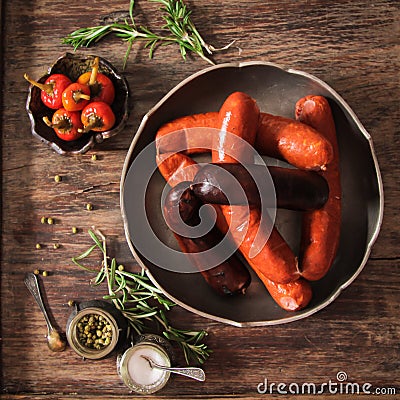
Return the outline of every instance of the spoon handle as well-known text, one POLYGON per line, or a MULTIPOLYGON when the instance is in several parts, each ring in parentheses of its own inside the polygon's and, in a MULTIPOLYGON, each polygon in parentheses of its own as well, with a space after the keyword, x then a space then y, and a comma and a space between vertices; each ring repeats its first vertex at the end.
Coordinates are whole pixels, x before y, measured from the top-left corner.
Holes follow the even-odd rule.
POLYGON ((49 331, 54 329, 53 328, 50 320, 43 302, 37 278, 35 274, 33 273, 28 273, 25 277, 24 282, 25 284, 36 301, 45 318, 49 331))
POLYGON ((164 367, 158 365, 154 365, 155 368, 158 368, 167 370, 173 373, 179 374, 199 381, 205 381, 205 375, 204 371, 200 368, 194 367, 188 367, 184 368, 184 367, 180 368, 164 367))

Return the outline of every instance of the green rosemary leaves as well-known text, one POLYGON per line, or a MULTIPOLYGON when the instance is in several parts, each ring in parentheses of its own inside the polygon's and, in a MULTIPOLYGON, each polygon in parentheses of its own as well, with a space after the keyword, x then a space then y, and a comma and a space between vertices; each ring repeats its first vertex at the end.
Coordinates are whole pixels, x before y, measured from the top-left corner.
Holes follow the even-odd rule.
POLYGON ((216 51, 224 50, 230 47, 235 42, 233 42, 222 48, 218 49, 206 43, 195 26, 191 18, 191 12, 187 7, 182 0, 149 0, 149 1, 162 4, 160 9, 165 25, 161 28, 167 31, 165 34, 157 34, 146 27, 136 25, 134 17, 134 10, 135 0, 130 0, 129 11, 130 21, 126 20, 122 23, 117 22, 109 24, 91 27, 81 28, 69 34, 62 39, 62 43, 72 45, 75 50, 80 47, 88 47, 95 44, 107 35, 113 33, 127 43, 128 45, 124 60, 124 68, 125 68, 132 46, 135 41, 145 41, 145 47, 149 49, 149 57, 152 58, 155 48, 160 44, 170 44, 174 43, 178 45, 183 59, 186 60, 186 56, 188 52, 193 52, 210 64, 215 64, 209 57, 216 51))
POLYGON ((96 275, 91 281, 95 285, 106 284, 108 292, 104 299, 109 300, 120 310, 136 333, 143 333, 155 324, 162 330, 162 334, 169 340, 177 343, 181 348, 188 366, 193 362, 201 364, 209 357, 211 350, 202 342, 207 334, 204 330, 200 331, 183 330, 172 327, 166 316, 166 312, 176 305, 168 299, 148 278, 143 269, 138 273, 127 272, 123 267, 119 268, 115 258, 109 259, 107 253, 105 236, 99 231, 89 230, 89 234, 94 242, 86 251, 72 260, 76 265, 96 275), (97 269, 86 266, 82 262, 96 249, 101 251, 103 258, 101 268, 97 269))

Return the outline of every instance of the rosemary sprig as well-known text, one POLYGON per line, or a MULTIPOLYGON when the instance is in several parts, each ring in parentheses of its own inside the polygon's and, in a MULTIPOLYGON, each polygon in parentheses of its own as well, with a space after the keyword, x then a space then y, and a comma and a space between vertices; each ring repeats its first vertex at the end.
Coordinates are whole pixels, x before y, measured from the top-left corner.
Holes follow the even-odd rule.
POLYGON ((162 333, 168 340, 176 342, 181 347, 187 364, 194 362, 201 364, 209 357, 211 351, 202 341, 207 335, 206 330, 194 331, 177 329, 170 324, 165 314, 176 304, 163 295, 162 291, 153 284, 146 275, 143 268, 140 273, 129 272, 122 268, 117 267, 116 258, 109 259, 107 253, 106 240, 103 234, 98 230, 89 230, 88 233, 95 243, 77 257, 72 258, 73 263, 85 270, 96 275, 91 282, 94 286, 106 283, 108 292, 103 298, 112 302, 116 308, 120 310, 136 333, 140 334, 149 329, 149 325, 155 322, 161 327, 162 333), (102 251, 103 258, 100 269, 89 267, 82 263, 95 249, 102 251))
POLYGON ((80 47, 88 47, 95 44, 107 35, 113 33, 118 37, 127 42, 128 46, 124 59, 124 68, 125 68, 132 46, 135 41, 145 41, 145 47, 149 49, 149 58, 152 58, 155 48, 160 44, 169 44, 176 43, 179 47, 183 59, 186 60, 186 56, 188 51, 195 53, 208 63, 213 64, 215 63, 205 55, 205 51, 209 56, 215 51, 225 50, 231 46, 233 42, 222 48, 218 49, 206 43, 195 26, 191 18, 191 12, 182 0, 149 0, 149 1, 162 4, 160 9, 165 24, 162 28, 169 33, 158 35, 146 27, 136 25, 134 18, 134 10, 135 0, 130 0, 129 11, 130 21, 126 20, 122 23, 113 23, 105 25, 81 28, 72 32, 62 39, 62 43, 72 45, 75 51, 80 47))

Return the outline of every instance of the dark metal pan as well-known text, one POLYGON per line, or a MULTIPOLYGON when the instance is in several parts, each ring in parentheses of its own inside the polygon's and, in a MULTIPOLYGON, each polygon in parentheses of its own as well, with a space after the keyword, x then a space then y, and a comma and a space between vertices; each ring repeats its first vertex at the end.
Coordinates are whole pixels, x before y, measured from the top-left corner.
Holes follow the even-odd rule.
MULTIPOLYGON (((378 236, 383 214, 383 191, 380 173, 371 138, 354 113, 341 97, 325 83, 312 75, 294 70, 286 70, 274 64, 262 62, 248 62, 237 64, 222 64, 202 70, 181 82, 145 115, 129 149, 122 172, 120 201, 127 241, 136 260, 147 272, 153 282, 162 289, 167 296, 183 307, 202 316, 237 326, 258 326, 285 323, 307 317, 330 304, 358 275, 366 264, 373 244, 378 236), (184 274, 170 271, 151 262, 143 255, 134 243, 141 234, 141 220, 147 220, 160 242, 176 248, 175 239, 165 223, 161 211, 161 195, 166 183, 155 168, 155 148, 153 143, 157 130, 162 124, 181 116, 211 111, 217 111, 227 96, 234 91, 243 91, 254 98, 262 111, 288 117, 294 117, 294 106, 297 100, 308 94, 324 95, 329 101, 334 115, 339 144, 342 191, 342 217, 340 246, 334 263, 328 274, 321 280, 313 283, 313 299, 306 309, 296 312, 285 312, 273 301, 259 279, 253 274, 251 284, 245 296, 224 298, 213 292, 207 285, 199 273, 184 274), (131 194, 138 190, 136 186, 137 177, 149 174, 149 168, 155 170, 147 184, 144 205, 145 213, 133 208, 130 203, 131 194), (145 152, 150 160, 148 165, 138 166, 138 160, 145 152)), ((298 213, 278 209, 276 223, 286 240, 296 249, 300 220, 298 213)))

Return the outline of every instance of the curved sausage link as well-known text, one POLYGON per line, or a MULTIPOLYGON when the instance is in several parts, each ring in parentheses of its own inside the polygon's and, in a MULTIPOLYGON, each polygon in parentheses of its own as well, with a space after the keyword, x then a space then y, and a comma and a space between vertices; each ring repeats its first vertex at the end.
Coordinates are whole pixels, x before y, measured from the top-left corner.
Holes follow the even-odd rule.
MULTIPOLYGON (((249 209, 244 206, 220 206, 229 226, 229 231, 244 257, 256 273, 264 276, 278 283, 288 283, 299 278, 296 258, 292 251, 274 226, 270 235, 261 226, 261 212, 256 206, 249 209), (257 235, 262 235, 263 247, 253 256, 255 240, 257 235)), ((238 159, 242 162, 252 162, 253 153, 241 144, 241 140, 237 146, 232 137, 227 140, 226 131, 239 137, 251 145, 254 144, 259 117, 259 110, 254 100, 249 96, 240 92, 235 92, 227 98, 221 108, 219 116, 219 121, 221 129, 220 133, 214 140, 212 155, 212 161, 217 163, 234 162, 238 159)))
MULTIPOLYGON (((316 170, 323 169, 333 159, 333 150, 330 142, 317 131, 309 126, 293 119, 286 118, 265 113, 261 113, 254 146, 259 154, 284 160, 298 168, 316 170)), ((217 131, 219 121, 217 112, 210 112, 206 113, 180 117, 159 127, 156 137, 156 146, 159 153, 168 152, 175 152, 186 148, 185 154, 192 154, 209 152, 212 147, 213 139, 217 131), (198 131, 194 128, 211 128, 198 131)))
POLYGON ((189 259, 198 269, 208 284, 217 292, 222 295, 243 294, 250 283, 250 275, 248 271, 234 254, 214 267, 204 270, 205 261, 202 254, 197 253, 208 252, 207 262, 217 263, 213 249, 220 243, 223 238, 221 233, 215 226, 203 236, 197 237, 190 237, 190 235, 175 233, 176 226, 182 227, 181 222, 192 228, 200 223, 199 210, 202 204, 185 182, 181 182, 171 189, 167 195, 164 205, 164 214, 168 224, 174 232, 174 235, 181 249, 189 259), (182 221, 176 219, 179 215, 182 219, 182 221))
POLYGON ((261 275, 260 278, 268 290, 271 296, 280 307, 288 311, 298 311, 305 308, 311 300, 312 296, 312 289, 310 283, 302 277, 293 282, 286 284, 278 284, 261 275))
POLYGON ((167 153, 179 151, 183 148, 182 152, 186 154, 192 154, 210 152, 212 141, 212 137, 215 133, 214 129, 216 129, 218 124, 218 112, 210 112, 208 113, 191 115, 178 118, 166 123, 160 127, 156 135, 156 147, 159 153, 167 153), (209 130, 202 128, 215 128, 209 130), (194 128, 201 128, 199 131, 194 128))
MULTIPOLYGON (((221 294, 229 294, 244 293, 249 285, 251 280, 250 274, 246 267, 233 255, 229 260, 214 268, 201 272, 204 278, 214 290, 221 294)), ((167 182, 174 188, 182 182, 187 181, 192 181, 200 167, 196 162, 189 157, 181 153, 157 155, 157 163, 159 170, 167 182)), ((219 237, 220 233, 214 228, 214 232, 207 237, 197 240, 186 239, 174 233, 179 245, 183 252, 187 253, 202 251, 208 246, 209 248, 219 237)), ((216 206, 217 216, 217 225, 224 225, 225 221, 220 210, 216 206)), ((193 206, 196 203, 192 200, 186 204, 193 206)), ((195 265, 199 266, 198 260, 192 260, 195 265)), ((186 218, 183 214, 182 218, 188 220, 189 218, 186 212, 186 218)), ((188 206, 181 211, 188 211, 188 206)), ((168 216, 168 209, 164 214, 168 216)), ((186 195, 192 195, 189 191, 186 195)))
POLYGON ((303 218, 301 247, 300 258, 301 274, 305 278, 313 281, 321 279, 328 271, 333 263, 337 253, 340 237, 341 213, 341 191, 339 157, 339 151, 334 120, 332 114, 329 104, 326 98, 319 96, 310 95, 299 100, 296 104, 295 114, 297 119, 311 126, 325 136, 325 138, 331 142, 333 150, 333 159, 320 174, 326 179, 329 187, 329 196, 327 201, 321 209, 305 213, 303 218))
POLYGON ((159 171, 170 186, 173 187, 181 182, 186 181, 192 181, 201 167, 190 157, 184 154, 180 153, 162 153, 156 155, 156 161, 159 171))
POLYGON ((321 208, 327 200, 329 190, 325 179, 316 172, 289 168, 258 165, 244 165, 237 163, 214 163, 203 166, 197 173, 191 186, 196 196, 206 203, 226 205, 247 205, 261 207, 274 207, 300 211, 312 210, 321 208), (244 194, 239 191, 229 190, 232 184, 237 182, 243 190, 244 194), (266 178, 269 172, 271 180, 266 178), (271 191, 269 184, 274 186, 271 191), (229 196, 225 193, 229 191, 229 196))
POLYGON ((313 170, 325 169, 326 165, 332 160, 333 154, 333 150, 330 142, 323 138, 320 133, 311 127, 298 121, 280 116, 276 116, 264 113, 261 118, 255 146, 260 153, 273 157, 284 160, 300 169, 313 170))

